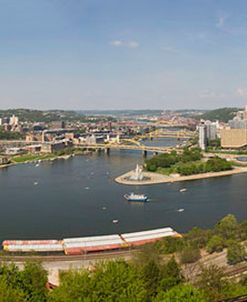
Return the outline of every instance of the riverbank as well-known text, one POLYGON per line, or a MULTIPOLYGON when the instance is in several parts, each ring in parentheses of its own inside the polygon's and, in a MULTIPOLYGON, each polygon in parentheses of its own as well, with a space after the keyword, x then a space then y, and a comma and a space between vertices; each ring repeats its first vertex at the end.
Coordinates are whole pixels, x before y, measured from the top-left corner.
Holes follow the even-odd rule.
POLYGON ((141 181, 135 181, 129 180, 130 177, 134 175, 135 171, 134 170, 126 173, 116 178, 115 179, 116 182, 120 184, 129 185, 148 185, 164 183, 169 183, 183 181, 197 180, 202 179, 220 177, 227 176, 244 173, 247 173, 247 167, 234 167, 234 169, 232 170, 218 172, 214 172, 204 173, 187 176, 181 176, 178 174, 164 175, 159 173, 149 172, 143 172, 144 180, 140 182, 141 181))
POLYGON ((34 163, 38 164, 42 162, 45 162, 52 161, 50 162, 61 159, 66 160, 74 156, 81 155, 86 155, 90 153, 89 151, 83 151, 77 152, 79 151, 75 152, 72 152, 68 154, 59 155, 53 154, 26 154, 12 157, 10 163, 2 165, 0 165, 0 169, 2 168, 6 168, 20 164, 34 163))
POLYGON ((46 157, 44 158, 38 157, 34 159, 34 158, 23 161, 13 161, 8 164, 0 165, 0 169, 7 168, 11 166, 19 165, 20 164, 35 163, 37 164, 43 162, 49 161, 53 161, 61 159, 66 160, 75 155, 62 155, 60 156, 46 157))

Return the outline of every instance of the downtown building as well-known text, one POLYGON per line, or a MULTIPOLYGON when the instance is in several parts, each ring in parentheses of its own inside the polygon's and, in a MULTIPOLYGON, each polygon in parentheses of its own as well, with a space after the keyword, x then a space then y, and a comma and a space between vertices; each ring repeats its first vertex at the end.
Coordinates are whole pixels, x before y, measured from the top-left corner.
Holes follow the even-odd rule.
POLYGON ((222 148, 231 149, 246 149, 247 145, 247 105, 243 111, 238 111, 233 119, 228 121, 228 127, 226 127, 220 131, 221 142, 221 146, 222 148))
POLYGON ((204 121, 202 120, 198 127, 199 137, 198 143, 200 148, 203 150, 205 150, 211 140, 213 140, 217 139, 217 134, 218 124, 218 120, 217 122, 213 122, 209 121, 210 120, 204 121))

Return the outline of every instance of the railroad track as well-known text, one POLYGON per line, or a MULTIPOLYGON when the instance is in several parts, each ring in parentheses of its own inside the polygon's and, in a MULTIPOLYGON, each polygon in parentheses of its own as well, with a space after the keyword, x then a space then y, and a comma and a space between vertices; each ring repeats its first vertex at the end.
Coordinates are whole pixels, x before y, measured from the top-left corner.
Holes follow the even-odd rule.
POLYGON ((225 272, 227 276, 231 277, 242 273, 247 271, 247 264, 243 264, 245 265, 241 265, 243 266, 236 268, 231 269, 233 270, 229 270, 225 272))
POLYGON ((0 256, 0 262, 8 261, 19 262, 23 262, 32 260, 35 261, 47 262, 74 261, 80 261, 101 260, 115 258, 131 257, 132 256, 140 250, 137 249, 133 249, 131 250, 108 252, 104 252, 88 254, 76 255, 8 255, 0 256))

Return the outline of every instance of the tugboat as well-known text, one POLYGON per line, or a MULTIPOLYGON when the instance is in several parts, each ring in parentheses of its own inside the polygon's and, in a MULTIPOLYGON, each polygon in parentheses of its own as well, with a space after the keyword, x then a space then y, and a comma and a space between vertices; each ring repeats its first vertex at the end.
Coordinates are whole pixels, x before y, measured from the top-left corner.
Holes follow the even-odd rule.
POLYGON ((124 197, 126 199, 129 201, 145 202, 149 199, 148 198, 145 194, 136 194, 132 192, 132 193, 129 194, 125 194, 124 197))

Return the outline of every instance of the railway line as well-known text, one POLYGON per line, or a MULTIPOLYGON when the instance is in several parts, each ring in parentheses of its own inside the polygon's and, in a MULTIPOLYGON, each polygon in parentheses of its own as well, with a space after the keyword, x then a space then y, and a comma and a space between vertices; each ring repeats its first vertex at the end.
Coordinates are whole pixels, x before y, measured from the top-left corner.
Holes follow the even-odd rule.
POLYGON ((12 255, 8 254, 0 256, 0 262, 24 262, 29 261, 52 262, 64 262, 79 261, 102 260, 110 259, 115 258, 123 258, 132 257, 132 256, 140 251, 140 249, 136 249, 132 249, 124 250, 112 251, 93 253, 89 254, 73 255, 66 255, 60 254, 62 255, 29 255, 31 254, 25 255, 12 255))

